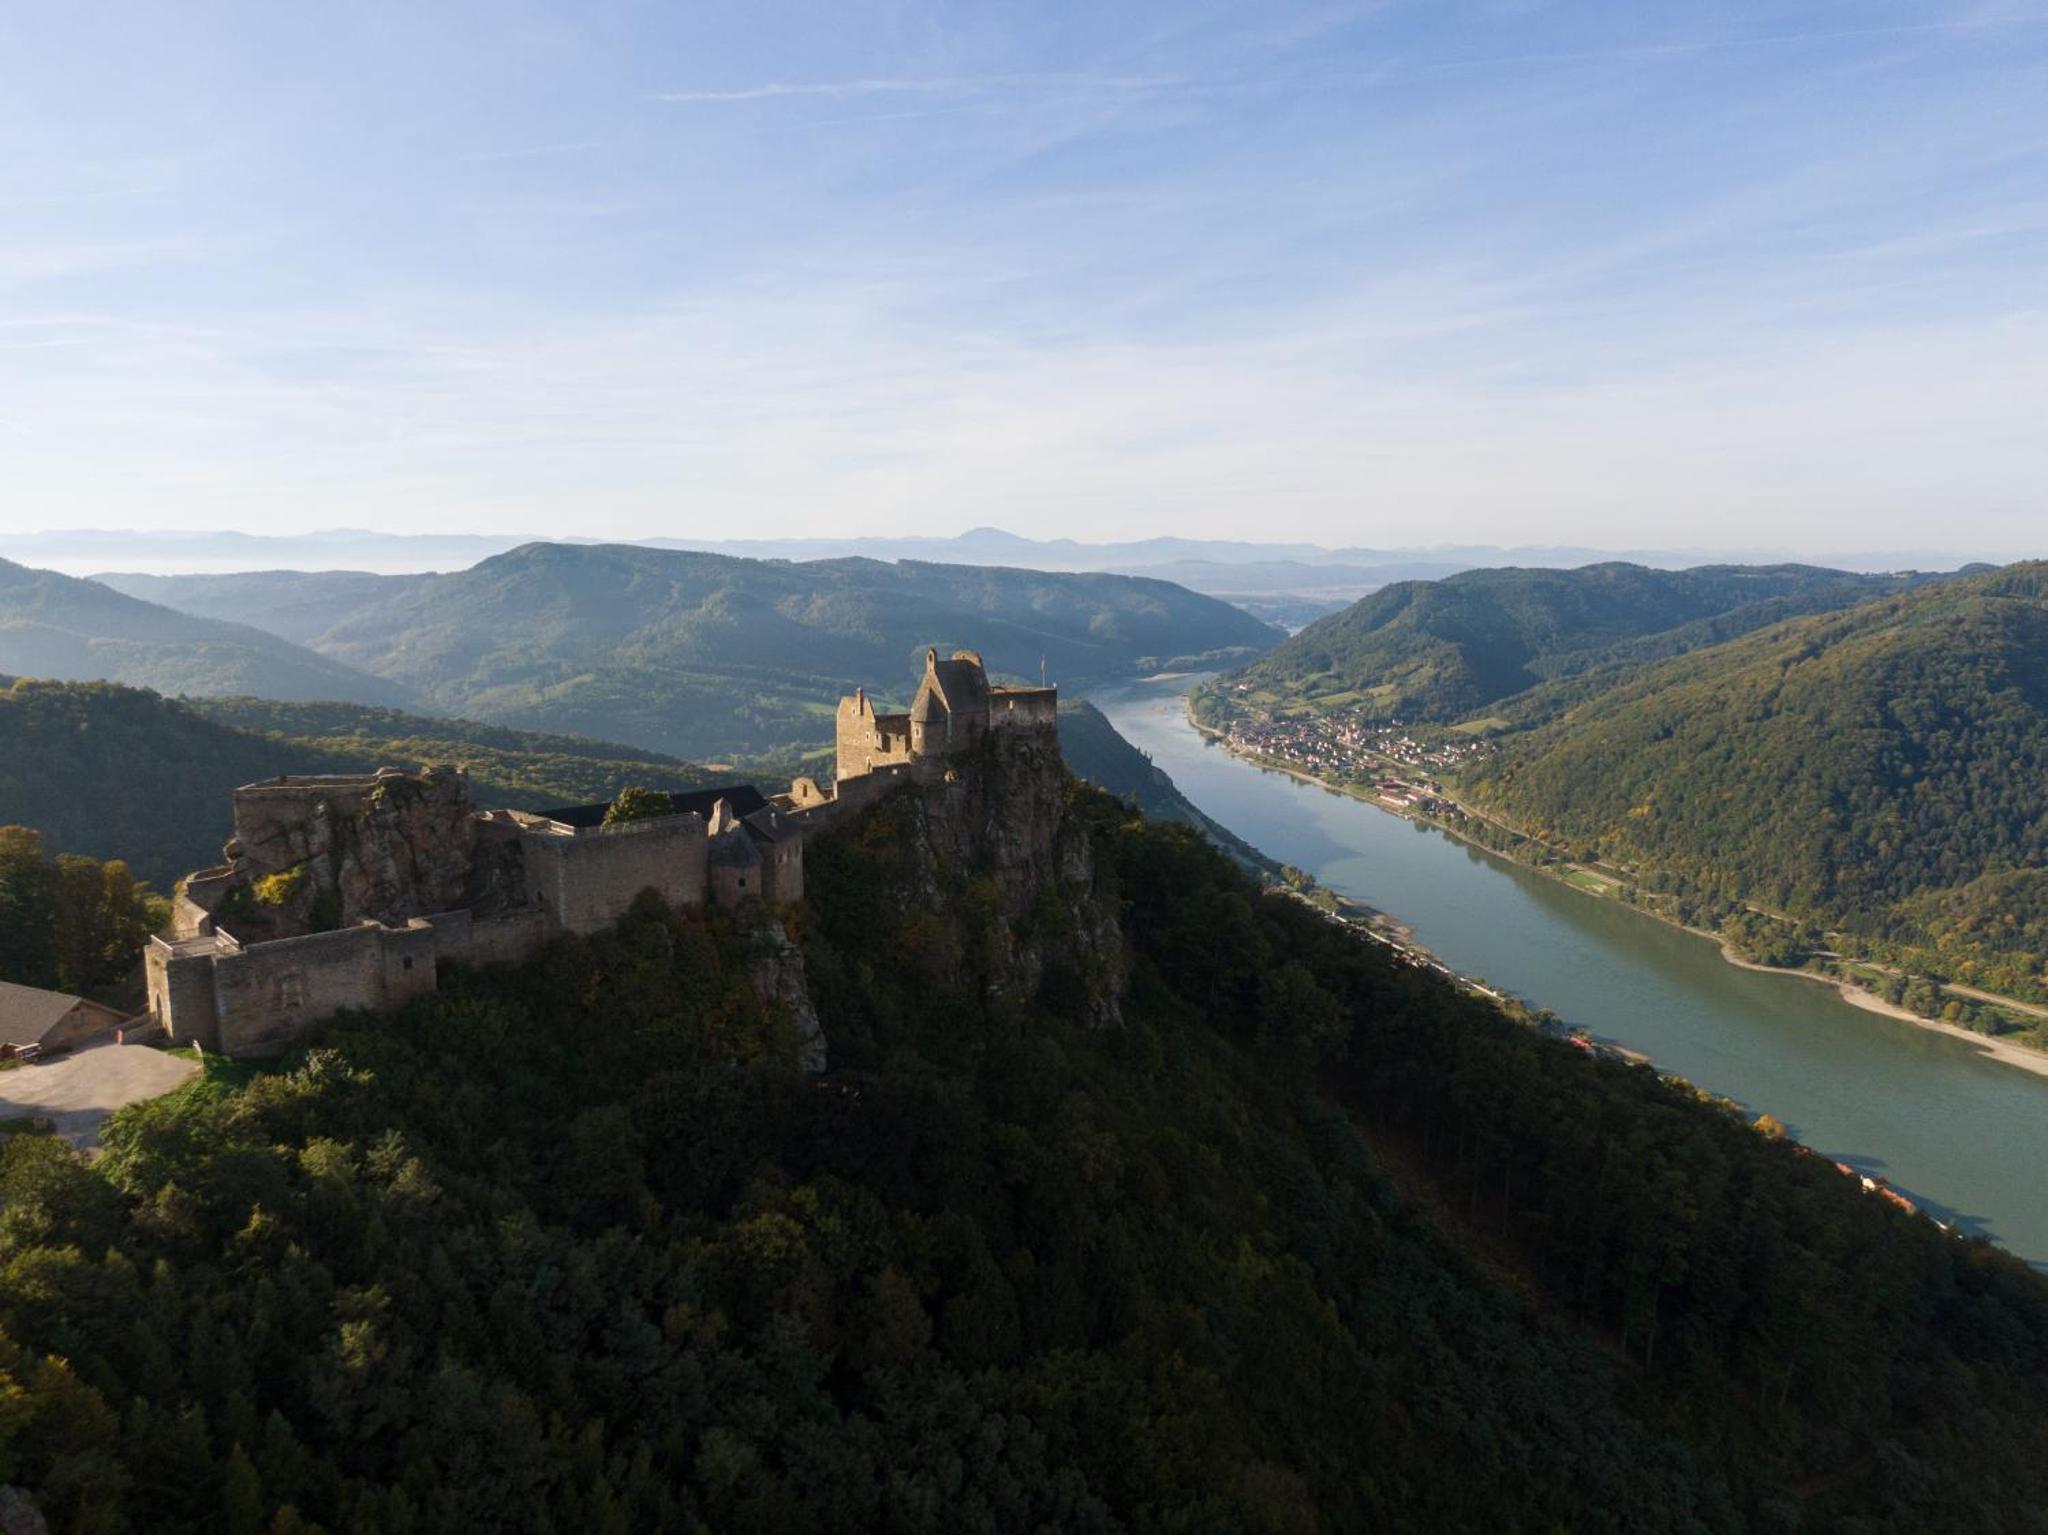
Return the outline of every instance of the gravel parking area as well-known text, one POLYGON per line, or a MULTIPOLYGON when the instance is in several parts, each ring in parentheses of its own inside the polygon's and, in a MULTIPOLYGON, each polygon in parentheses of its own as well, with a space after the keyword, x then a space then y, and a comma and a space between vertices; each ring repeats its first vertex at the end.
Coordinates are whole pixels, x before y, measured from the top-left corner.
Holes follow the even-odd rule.
POLYGON ((127 1104, 160 1095, 182 1084, 200 1070, 197 1063, 145 1045, 120 1045, 101 1042, 42 1063, 30 1063, 0 1073, 0 1119, 47 1116, 59 1134, 83 1150, 98 1146, 100 1127, 111 1112, 127 1104))

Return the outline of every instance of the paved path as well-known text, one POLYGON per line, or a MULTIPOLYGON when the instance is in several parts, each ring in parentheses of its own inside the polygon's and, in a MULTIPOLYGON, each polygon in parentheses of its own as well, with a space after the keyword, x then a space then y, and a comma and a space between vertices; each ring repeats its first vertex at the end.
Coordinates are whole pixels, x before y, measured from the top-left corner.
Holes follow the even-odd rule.
POLYGON ((83 1150, 98 1146, 100 1126, 114 1109, 168 1092, 198 1072, 198 1064, 145 1045, 119 1045, 106 1041, 52 1059, 48 1064, 30 1063, 0 1073, 0 1119, 48 1116, 57 1132, 83 1150))

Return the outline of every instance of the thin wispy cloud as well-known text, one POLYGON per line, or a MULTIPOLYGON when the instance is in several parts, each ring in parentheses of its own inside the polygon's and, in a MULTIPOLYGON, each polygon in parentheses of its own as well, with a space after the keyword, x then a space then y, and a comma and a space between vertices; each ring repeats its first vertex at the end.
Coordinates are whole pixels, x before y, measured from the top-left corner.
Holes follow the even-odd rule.
POLYGON ((1147 76, 1118 76, 1079 74, 1018 74, 929 78, 870 78, 809 82, 775 82, 727 90, 689 90, 658 93, 653 99, 666 103, 689 104, 739 103, 780 98, 820 97, 838 99, 897 94, 910 95, 954 95, 1024 88, 1125 90, 1148 89, 1175 83, 1172 79, 1147 76))

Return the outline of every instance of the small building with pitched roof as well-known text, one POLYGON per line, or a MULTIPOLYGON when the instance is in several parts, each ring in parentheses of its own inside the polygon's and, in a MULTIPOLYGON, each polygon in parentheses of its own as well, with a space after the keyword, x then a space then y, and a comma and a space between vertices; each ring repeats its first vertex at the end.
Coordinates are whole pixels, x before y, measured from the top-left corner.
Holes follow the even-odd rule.
POLYGON ((31 1044, 48 1051, 62 1050, 92 1036, 112 1030, 128 1016, 118 1010, 74 995, 0 981, 0 1045, 10 1055, 31 1044))

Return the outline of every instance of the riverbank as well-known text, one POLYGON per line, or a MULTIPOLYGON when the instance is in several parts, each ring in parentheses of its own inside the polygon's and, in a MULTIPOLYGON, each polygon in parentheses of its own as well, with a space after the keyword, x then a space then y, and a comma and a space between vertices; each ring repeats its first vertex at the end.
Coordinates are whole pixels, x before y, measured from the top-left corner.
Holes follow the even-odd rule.
MULTIPOLYGON (((1764 965, 1742 957, 1718 934, 1691 926, 1651 908, 1630 903, 1628 909, 1672 928, 1713 942, 1723 961, 1736 968, 1771 975, 1801 978, 1833 988, 1844 1002, 1862 1011, 1898 1020, 1966 1042, 1988 1059, 2048 1079, 2048 1052, 1978 1033, 1944 1020, 1927 1018, 1834 976, 1807 970, 1764 965)), ((1225 733, 1196 719, 1190 703, 1186 708, 1187 721, 1198 734, 1240 760, 1357 801, 1396 818, 1437 829, 1460 844, 1500 857, 1506 856, 1442 820, 1412 812, 1352 786, 1329 781, 1274 757, 1237 748, 1225 733)), ((1515 864, 1579 894, 1612 901, 1617 897, 1591 890, 1549 866, 1512 860, 1515 864)), ((1968 994, 1989 1004, 2032 1013, 2031 1007, 1972 988, 1968 994)))
MULTIPOLYGON (((1926 1018, 1841 979, 1809 970, 1770 966, 1747 960, 1708 930, 1684 926, 1684 930, 1717 943, 1724 961, 1741 969, 1767 974, 1804 979, 1833 988, 1845 1002, 1866 1012, 1892 1018, 1955 1037, 1978 1048, 1982 1053, 2008 1065, 2048 1078, 2048 1052, 1977 1033, 1944 1020, 1926 1018)), ((1669 922, 1653 911, 1643 913, 1669 922)), ((1992 994, 1978 993, 1987 1000, 1992 1000, 1992 994)))

